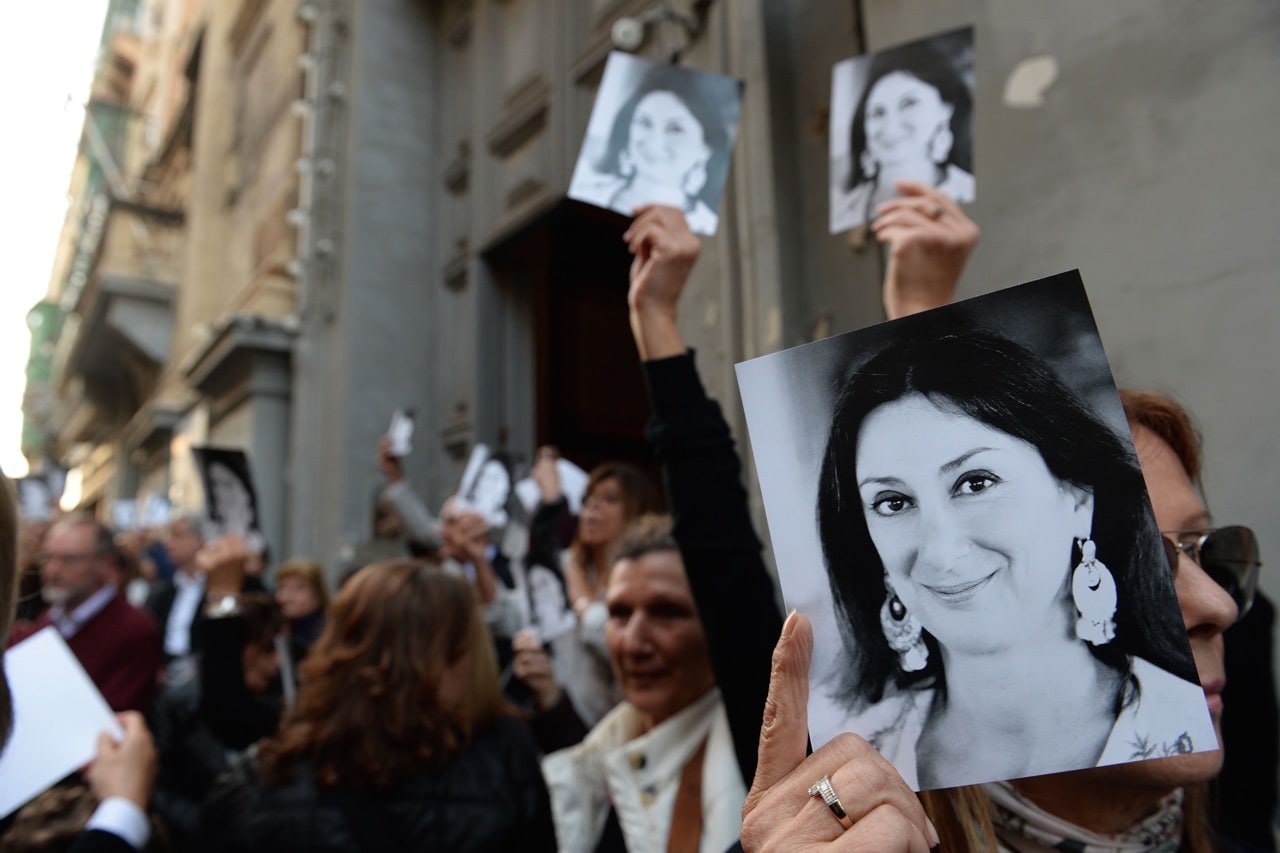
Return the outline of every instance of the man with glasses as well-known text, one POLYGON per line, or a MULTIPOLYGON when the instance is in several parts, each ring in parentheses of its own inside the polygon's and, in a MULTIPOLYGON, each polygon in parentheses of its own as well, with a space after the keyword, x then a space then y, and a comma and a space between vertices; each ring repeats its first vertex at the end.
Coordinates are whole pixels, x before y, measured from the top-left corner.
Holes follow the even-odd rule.
POLYGON ((159 632, 151 616, 129 604, 118 589, 122 569, 109 529, 87 514, 74 514, 55 523, 46 535, 39 558, 42 586, 41 595, 50 608, 36 622, 16 627, 9 637, 11 645, 50 625, 55 626, 113 710, 149 711, 159 668, 161 645, 159 632))

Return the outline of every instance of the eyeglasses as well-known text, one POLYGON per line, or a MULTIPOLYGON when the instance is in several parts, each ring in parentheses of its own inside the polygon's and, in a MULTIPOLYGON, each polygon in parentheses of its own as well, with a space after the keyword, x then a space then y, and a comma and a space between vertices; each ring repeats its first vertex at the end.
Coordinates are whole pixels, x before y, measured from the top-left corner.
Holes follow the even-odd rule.
POLYGON ((1162 538, 1171 568, 1176 572, 1179 555, 1184 554, 1194 561, 1220 586, 1232 597, 1238 609, 1238 618, 1242 618, 1250 609, 1255 595, 1261 563, 1257 538, 1250 528, 1242 526, 1228 526, 1223 528, 1164 532, 1162 538))

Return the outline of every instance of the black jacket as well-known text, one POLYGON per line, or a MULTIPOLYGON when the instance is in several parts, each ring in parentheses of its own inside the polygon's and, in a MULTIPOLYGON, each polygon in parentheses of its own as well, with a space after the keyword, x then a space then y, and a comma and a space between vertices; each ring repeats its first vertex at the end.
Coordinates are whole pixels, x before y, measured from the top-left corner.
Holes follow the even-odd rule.
POLYGON ((341 787, 319 791, 303 767, 294 782, 272 789, 260 781, 252 758, 236 764, 207 801, 201 818, 201 844, 207 850, 348 852, 389 850, 418 851, 554 851, 556 846, 548 796, 534 746, 521 722, 504 717, 493 730, 477 734, 470 748, 441 767, 431 767, 386 793, 363 794, 341 787))
POLYGON ((653 406, 653 417, 646 432, 663 466, 673 527, 708 644, 711 661, 724 702, 744 782, 750 787, 755 772, 759 734, 767 695, 773 648, 780 634, 783 622, 770 573, 763 562, 762 547, 751 523, 747 494, 741 483, 741 467, 728 426, 717 403, 706 395, 691 353, 643 363, 653 406))

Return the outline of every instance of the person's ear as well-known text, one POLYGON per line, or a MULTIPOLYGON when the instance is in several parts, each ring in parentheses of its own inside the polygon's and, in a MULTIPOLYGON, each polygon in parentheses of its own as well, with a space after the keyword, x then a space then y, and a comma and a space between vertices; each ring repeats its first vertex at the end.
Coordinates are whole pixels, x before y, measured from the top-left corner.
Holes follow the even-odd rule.
POLYGON ((1089 539, 1093 528, 1094 504, 1094 495, 1092 491, 1086 488, 1072 484, 1065 484, 1064 490, 1073 505, 1073 528, 1077 539, 1089 539))
POLYGON ((625 178, 631 178, 635 172, 635 166, 628 151, 625 149, 619 152, 618 157, 619 174, 625 178))

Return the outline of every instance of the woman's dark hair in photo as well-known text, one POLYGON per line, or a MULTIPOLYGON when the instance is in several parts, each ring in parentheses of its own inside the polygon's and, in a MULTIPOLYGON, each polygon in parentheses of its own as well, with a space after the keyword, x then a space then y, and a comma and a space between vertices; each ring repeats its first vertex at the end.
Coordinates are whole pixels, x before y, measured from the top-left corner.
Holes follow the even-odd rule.
MULTIPOLYGON (((922 635, 930 651, 927 666, 919 672, 902 673, 880 627, 879 611, 886 596, 883 565, 868 532, 858 485, 856 454, 860 428, 868 416, 880 406, 917 393, 945 410, 969 417, 1036 447, 1052 476, 1093 494, 1092 536, 1099 558, 1111 569, 1117 588, 1115 641, 1089 649, 1098 659, 1122 672, 1128 672, 1128 655, 1138 656, 1186 680, 1198 682, 1181 623, 1164 618, 1152 602, 1174 599, 1170 575, 1155 568, 1166 566, 1162 544, 1150 513, 1142 474, 1131 448, 1075 395, 1040 358, 1013 341, 988 331, 897 341, 848 374, 834 410, 821 469, 817 509, 820 538, 850 668, 836 694, 851 707, 880 701, 891 679, 897 686, 946 687, 938 644, 925 627, 922 635)), ((1065 586, 1071 566, 1044 567, 1044 571, 1062 571, 1065 586)))
POLYGON ((639 102, 653 92, 668 92, 679 98, 702 127, 705 141, 711 152, 706 168, 707 178, 697 197, 714 208, 710 189, 723 186, 728 170, 730 152, 728 122, 722 106, 728 92, 725 79, 710 75, 696 73, 677 65, 660 65, 649 70, 615 115, 604 151, 594 166, 600 172, 625 177, 620 156, 629 146, 632 119, 639 102))
POLYGON ((859 185, 874 180, 876 174, 867 174, 863 168, 863 156, 867 149, 866 116, 869 98, 876 84, 891 73, 903 72, 934 88, 942 101, 953 108, 949 127, 953 139, 947 162, 938 165, 952 164, 968 172, 972 172, 971 140, 972 136, 972 99, 969 87, 955 66, 942 51, 929 42, 918 42, 876 54, 871 62, 866 83, 862 91, 850 125, 850 170, 844 187, 847 192, 859 185))

